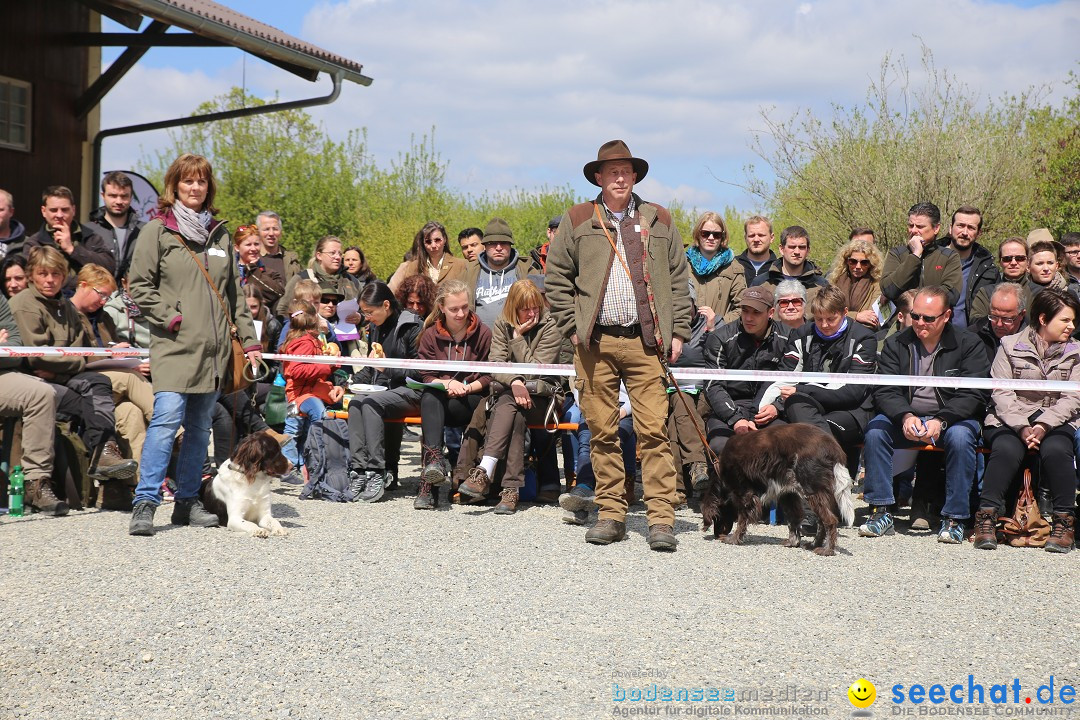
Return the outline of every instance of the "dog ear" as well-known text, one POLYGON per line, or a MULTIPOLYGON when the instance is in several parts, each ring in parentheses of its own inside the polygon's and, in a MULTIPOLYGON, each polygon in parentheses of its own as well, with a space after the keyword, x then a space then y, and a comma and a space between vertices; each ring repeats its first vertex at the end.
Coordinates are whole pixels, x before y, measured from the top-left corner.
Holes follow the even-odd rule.
POLYGON ((266 456, 266 447, 268 442, 276 452, 280 452, 276 442, 264 432, 260 432, 248 436, 241 443, 232 457, 232 463, 243 473, 249 484, 254 482, 255 477, 261 468, 266 456))

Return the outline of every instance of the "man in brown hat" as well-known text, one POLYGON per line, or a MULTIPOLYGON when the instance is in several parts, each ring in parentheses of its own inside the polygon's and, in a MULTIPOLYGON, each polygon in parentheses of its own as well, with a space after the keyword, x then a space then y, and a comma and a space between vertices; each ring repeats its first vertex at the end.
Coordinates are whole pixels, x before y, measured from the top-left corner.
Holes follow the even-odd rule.
POLYGON ((582 168, 587 181, 602 188, 595 200, 574 206, 564 214, 548 254, 546 284, 553 317, 575 346, 576 383, 581 408, 592 432, 591 455, 596 482, 595 498, 600 518, 585 536, 588 543, 604 545, 624 539, 627 504, 623 490, 624 472, 618 437, 619 382, 625 383, 633 409, 634 426, 642 459, 642 474, 649 527, 648 543, 653 550, 675 551, 677 543, 673 530, 676 475, 666 429, 667 404, 665 375, 660 352, 673 361, 679 357, 684 340, 690 337, 691 308, 687 264, 681 238, 666 208, 642 201, 633 191, 634 185, 646 176, 648 163, 632 156, 624 141, 616 140, 602 145, 595 160, 582 168))
POLYGON ((484 249, 478 254, 476 263, 469 263, 464 279, 470 290, 471 307, 484 324, 492 328, 500 315, 511 286, 515 282, 526 277, 530 271, 530 260, 516 253, 512 232, 506 220, 495 217, 487 224, 481 241, 484 249))

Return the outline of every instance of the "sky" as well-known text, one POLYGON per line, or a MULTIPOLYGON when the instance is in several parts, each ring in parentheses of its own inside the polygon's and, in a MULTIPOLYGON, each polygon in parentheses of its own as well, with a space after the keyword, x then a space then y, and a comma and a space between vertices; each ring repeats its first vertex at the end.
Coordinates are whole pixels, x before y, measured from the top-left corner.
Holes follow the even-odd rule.
MULTIPOLYGON (((361 63, 374 82, 369 88, 347 82, 334 105, 308 110, 333 139, 344 139, 349 130, 367 127, 369 151, 384 164, 435 127, 435 148, 448 164, 447 183, 455 190, 474 194, 567 185, 584 197, 595 193, 580 171, 605 141, 621 137, 651 168, 637 189, 644 198, 665 204, 677 199, 687 208, 756 210, 762 202, 744 191, 749 163, 768 178, 768 169, 752 150, 753 135, 764 130, 763 110, 780 119, 804 109, 829 119, 832 107, 862 104, 885 56, 905 60, 913 86, 922 83, 921 46, 930 47, 936 67, 947 69, 981 97, 993 99, 1039 86, 1052 104, 1066 96, 1069 71, 1079 71, 1080 0, 992 2, 988 0, 840 0, 800 1, 778 0, 550 0, 543 2, 468 0, 376 0, 308 1, 224 0, 223 4, 323 48, 361 63)), ((150 50, 102 102, 102 129, 187 115, 199 104, 238 85, 263 98, 300 99, 329 93, 329 78, 312 84, 234 48, 158 49, 150 50)), ((139 158, 168 144, 161 131, 110 138, 103 144, 104 169, 133 169, 139 158)), ((106 48, 103 59, 107 65, 120 51, 106 48)))

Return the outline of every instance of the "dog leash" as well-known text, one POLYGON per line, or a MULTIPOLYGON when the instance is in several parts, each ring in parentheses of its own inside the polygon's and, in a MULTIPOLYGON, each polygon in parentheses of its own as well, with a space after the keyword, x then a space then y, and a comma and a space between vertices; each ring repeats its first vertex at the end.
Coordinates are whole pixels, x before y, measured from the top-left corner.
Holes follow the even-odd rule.
MULTIPOLYGON (((719 456, 710 447, 706 436, 698 422, 697 415, 691 408, 685 394, 673 374, 667 359, 667 353, 659 327, 659 320, 651 285, 651 279, 647 263, 649 234, 646 228, 642 228, 642 270, 647 292, 649 308, 653 318, 654 339, 656 344, 658 358, 667 381, 672 386, 701 441, 709 461, 718 477, 721 471, 719 456)), ((608 230, 604 219, 600 213, 599 203, 594 203, 594 210, 604 234, 632 284, 633 280, 627 264, 608 230)))

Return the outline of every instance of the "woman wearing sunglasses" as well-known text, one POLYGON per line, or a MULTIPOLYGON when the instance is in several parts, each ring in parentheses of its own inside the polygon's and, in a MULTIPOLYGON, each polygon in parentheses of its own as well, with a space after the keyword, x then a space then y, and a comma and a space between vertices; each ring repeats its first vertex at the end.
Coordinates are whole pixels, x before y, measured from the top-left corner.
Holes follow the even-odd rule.
POLYGON ((881 296, 880 284, 883 262, 880 253, 874 244, 865 240, 853 239, 844 245, 838 253, 837 260, 828 277, 829 282, 843 292, 847 301, 848 317, 873 330, 878 330, 880 321, 872 306, 881 296))
POLYGON ((699 314, 707 319, 706 329, 711 332, 716 325, 737 319, 739 315, 737 300, 746 286, 745 274, 739 264, 733 263, 734 255, 728 244, 728 234, 724 220, 719 214, 710 211, 703 214, 694 226, 691 245, 687 248, 686 253, 696 289, 696 300, 699 314))

